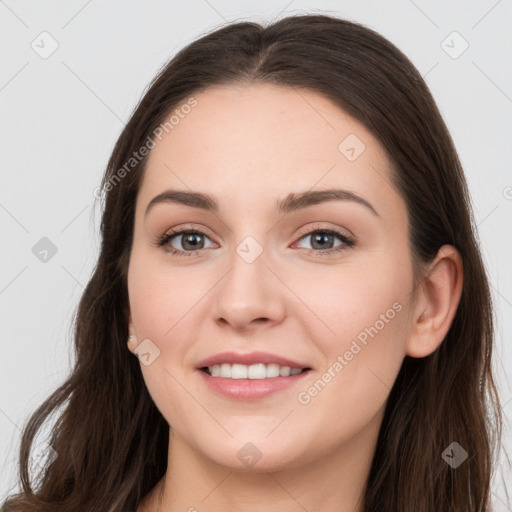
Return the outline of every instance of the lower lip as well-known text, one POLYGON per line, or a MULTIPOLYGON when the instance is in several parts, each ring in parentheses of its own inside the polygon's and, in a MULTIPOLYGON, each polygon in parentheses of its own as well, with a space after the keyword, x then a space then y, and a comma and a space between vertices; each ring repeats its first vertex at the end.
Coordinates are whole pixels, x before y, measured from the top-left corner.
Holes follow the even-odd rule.
POLYGON ((281 390, 288 389, 301 380, 310 372, 310 370, 304 371, 296 375, 285 377, 277 377, 261 379, 236 379, 217 377, 213 377, 201 370, 198 370, 206 384, 214 391, 222 395, 230 398, 243 400, 264 398, 281 390))

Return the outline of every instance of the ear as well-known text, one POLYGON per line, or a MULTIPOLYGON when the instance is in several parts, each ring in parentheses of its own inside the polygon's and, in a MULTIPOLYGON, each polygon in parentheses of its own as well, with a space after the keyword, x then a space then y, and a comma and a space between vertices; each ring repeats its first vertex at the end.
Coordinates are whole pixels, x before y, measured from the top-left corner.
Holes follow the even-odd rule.
POLYGON ((416 358, 426 357, 435 351, 440 345, 448 332, 456 313, 462 292, 463 278, 463 266, 460 254, 454 246, 445 245, 440 248, 436 257, 429 267, 429 271, 420 286, 418 299, 414 308, 413 322, 406 348, 406 355, 416 358))
POLYGON ((137 344, 136 336, 133 325, 131 314, 129 311, 127 315, 128 317, 128 331, 129 337, 127 341, 127 346, 129 350, 133 353, 134 350, 137 344))

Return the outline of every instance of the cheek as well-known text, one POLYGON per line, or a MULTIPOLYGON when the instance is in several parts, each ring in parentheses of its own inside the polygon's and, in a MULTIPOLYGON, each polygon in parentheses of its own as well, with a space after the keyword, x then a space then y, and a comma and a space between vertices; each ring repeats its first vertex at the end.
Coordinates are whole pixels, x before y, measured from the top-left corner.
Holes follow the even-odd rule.
POLYGON ((157 258, 141 250, 132 253, 128 274, 128 290, 133 322, 139 339, 147 338, 154 339, 156 343, 162 343, 171 337, 174 328, 191 307, 200 292, 204 293, 204 282, 202 288, 193 275, 192 271, 184 267, 173 267, 165 264, 165 257, 159 255, 157 258))
POLYGON ((342 437, 347 441, 383 412, 388 397, 404 358, 407 330, 407 306, 405 302, 407 290, 404 284, 378 273, 364 273, 358 276, 353 273, 337 281, 331 280, 318 296, 317 311, 329 330, 314 318, 303 327, 309 330, 308 335, 324 356, 325 365, 319 371, 316 379, 300 390, 297 400, 300 411, 308 421, 300 426, 311 435, 320 430, 325 438, 336 439, 342 437))
POLYGON ((316 275, 309 275, 307 280, 302 281, 302 288, 296 283, 297 296, 307 297, 307 306, 314 314, 302 315, 302 326, 308 337, 323 355, 324 369, 327 373, 318 386, 321 390, 324 383, 330 389, 319 402, 326 400, 330 402, 340 399, 350 402, 350 410, 369 406, 369 401, 376 400, 374 406, 381 404, 391 389, 405 355, 409 321, 407 313, 409 305, 408 293, 412 286, 412 273, 397 257, 374 259, 373 265, 364 266, 357 264, 335 267, 327 276, 324 269, 316 275))
POLYGON ((405 310, 409 292, 412 286, 412 272, 396 258, 376 259, 368 264, 361 261, 316 269, 312 268, 307 272, 288 274, 288 282, 298 297, 303 299, 302 310, 306 304, 311 314, 296 316, 307 322, 313 338, 325 339, 324 352, 331 353, 330 348, 340 349, 361 333, 360 339, 364 342, 365 334, 367 328, 374 332, 373 326, 381 333, 387 332, 391 336, 393 331, 401 331, 405 315, 398 310, 405 310))
POLYGON ((148 390, 157 407, 170 425, 174 425, 177 418, 186 418, 193 413, 193 402, 188 394, 180 384, 182 382, 181 367, 186 354, 186 334, 191 327, 187 313, 197 298, 197 292, 183 268, 171 270, 150 260, 149 256, 141 252, 133 251, 128 273, 128 289, 132 319, 139 343, 150 340, 156 357, 147 366, 141 363, 141 372, 148 390))

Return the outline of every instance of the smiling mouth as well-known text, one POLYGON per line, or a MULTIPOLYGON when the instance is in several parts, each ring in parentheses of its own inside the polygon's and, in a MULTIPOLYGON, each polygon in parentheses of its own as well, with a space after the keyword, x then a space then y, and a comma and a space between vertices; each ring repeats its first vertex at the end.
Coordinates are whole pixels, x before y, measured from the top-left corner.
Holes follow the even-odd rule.
POLYGON ((202 367, 200 370, 212 377, 218 377, 232 379, 245 379, 260 380, 269 378, 284 377, 292 377, 311 370, 311 368, 292 368, 289 366, 283 366, 276 364, 267 364, 259 363, 251 365, 235 364, 224 363, 222 364, 216 364, 212 366, 202 367))

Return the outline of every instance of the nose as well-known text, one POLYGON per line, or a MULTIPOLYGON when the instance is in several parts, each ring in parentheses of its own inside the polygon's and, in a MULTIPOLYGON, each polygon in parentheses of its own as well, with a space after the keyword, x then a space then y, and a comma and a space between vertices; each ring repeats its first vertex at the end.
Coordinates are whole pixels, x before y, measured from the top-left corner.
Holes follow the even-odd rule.
POLYGON ((247 330, 266 323, 269 327, 282 321, 285 311, 285 287, 276 276, 275 269, 269 269, 268 262, 265 250, 252 262, 233 250, 231 268, 216 288, 215 307, 214 311, 216 322, 222 327, 230 326, 237 330, 247 330))

